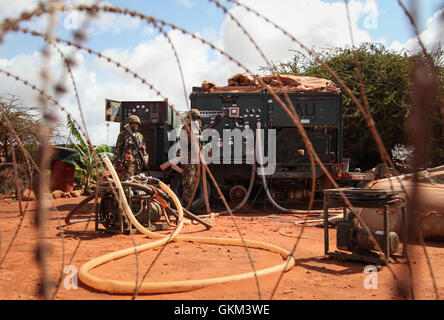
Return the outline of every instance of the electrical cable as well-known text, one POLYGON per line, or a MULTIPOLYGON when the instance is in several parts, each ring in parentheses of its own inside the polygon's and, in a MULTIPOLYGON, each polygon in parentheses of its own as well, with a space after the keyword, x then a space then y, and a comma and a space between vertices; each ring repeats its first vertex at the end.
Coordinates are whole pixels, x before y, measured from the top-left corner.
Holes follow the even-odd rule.
MULTIPOLYGON (((248 189, 242 201, 234 208, 230 211, 234 212, 242 208, 248 200, 251 194, 254 185, 257 167, 256 158, 254 157, 250 179, 250 181, 248 189)), ((199 215, 199 217, 203 217, 218 216, 222 215, 229 214, 229 210, 225 210, 225 211, 209 214, 211 215, 199 215)))
MULTIPOLYGON (((267 197, 275 208, 281 211, 288 212, 286 213, 305 214, 309 213, 312 214, 321 214, 325 211, 321 210, 304 210, 288 209, 283 207, 276 203, 272 196, 271 195, 268 188, 266 179, 264 174, 259 175, 261 176, 263 184, 267 197)), ((261 123, 259 122, 258 121, 256 132, 257 132, 256 137, 257 144, 256 145, 258 149, 259 163, 263 166, 262 149, 261 123)))
POLYGON ((259 189, 256 194, 254 198, 250 204, 249 203, 248 208, 251 208, 254 204, 257 199, 258 195, 259 195, 261 190, 262 190, 263 185, 260 185, 259 189))
MULTIPOLYGON (((287 213, 298 214, 323 214, 323 210, 306 210, 288 209, 281 206, 274 200, 269 191, 267 182, 264 175, 260 175, 263 183, 261 187, 263 186, 266 193, 267 197, 275 208, 279 210, 287 213)), ((232 211, 233 212, 239 210, 248 200, 251 194, 252 189, 255 181, 256 171, 257 166, 256 157, 255 157, 251 175, 250 180, 250 184, 247 192, 244 198, 232 211)), ((255 138, 257 139, 257 147, 259 150, 258 154, 260 158, 258 162, 263 163, 262 154, 261 139, 262 139, 260 131, 261 125, 258 121, 257 130, 259 137, 255 138)), ((204 215, 198 215, 201 217, 219 216, 221 215, 228 214, 228 210, 226 210, 221 212, 204 215)), ((256 155, 256 148, 253 153, 256 155)))

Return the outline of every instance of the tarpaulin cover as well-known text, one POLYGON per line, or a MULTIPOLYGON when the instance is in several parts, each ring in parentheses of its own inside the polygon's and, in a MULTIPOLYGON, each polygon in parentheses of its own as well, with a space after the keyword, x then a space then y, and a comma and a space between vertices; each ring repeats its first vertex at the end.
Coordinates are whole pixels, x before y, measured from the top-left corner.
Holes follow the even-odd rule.
POLYGON ((252 75, 245 73, 240 73, 228 79, 228 86, 216 86, 215 82, 205 81, 202 84, 202 92, 260 92, 264 90, 272 90, 276 92, 340 92, 340 89, 335 85, 333 81, 321 78, 303 76, 299 76, 283 74, 275 74, 261 77, 252 75))

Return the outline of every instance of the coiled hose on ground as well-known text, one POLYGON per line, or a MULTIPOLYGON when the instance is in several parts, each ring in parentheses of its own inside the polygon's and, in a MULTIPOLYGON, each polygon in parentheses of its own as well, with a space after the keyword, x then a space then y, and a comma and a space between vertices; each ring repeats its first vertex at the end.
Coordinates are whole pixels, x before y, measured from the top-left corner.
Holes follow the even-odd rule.
POLYGON ((169 235, 163 235, 149 231, 140 224, 134 216, 126 200, 122 186, 115 170, 106 154, 103 159, 111 174, 116 186, 117 186, 124 211, 128 218, 138 231, 147 236, 158 240, 141 245, 109 253, 93 259, 83 264, 79 270, 79 280, 90 287, 94 289, 111 293, 132 294, 137 290, 138 293, 168 293, 189 291, 212 285, 225 283, 252 278, 255 276, 261 276, 277 272, 285 272, 289 270, 294 266, 295 262, 294 258, 289 251, 277 246, 258 241, 246 240, 227 238, 198 237, 180 236, 179 234, 183 227, 183 209, 179 200, 172 190, 160 180, 159 187, 171 197, 178 212, 178 221, 177 226, 173 233, 169 235), (134 281, 124 281, 100 278, 91 274, 90 270, 108 262, 133 254, 142 252, 149 249, 161 246, 172 241, 187 241, 199 243, 210 244, 240 246, 247 246, 250 248, 261 249, 280 254, 286 261, 278 265, 262 269, 255 272, 249 272, 235 275, 203 279, 163 282, 144 282, 139 284, 134 281))

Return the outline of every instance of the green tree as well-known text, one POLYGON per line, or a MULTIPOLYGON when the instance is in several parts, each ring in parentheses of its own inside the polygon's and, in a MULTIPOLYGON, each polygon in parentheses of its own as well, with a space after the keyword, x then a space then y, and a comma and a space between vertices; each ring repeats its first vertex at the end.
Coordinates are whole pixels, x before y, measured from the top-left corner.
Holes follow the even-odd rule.
POLYGON ((39 107, 25 106, 19 98, 13 95, 5 94, 0 97, 0 194, 12 194, 17 192, 12 153, 13 149, 15 154, 18 174, 18 186, 20 190, 31 187, 30 184, 33 167, 30 172, 24 161, 25 157, 21 149, 18 145, 18 138, 22 142, 27 153, 33 156, 38 149, 40 144, 39 137, 39 107), (10 133, 9 126, 11 126, 15 134, 10 133))
MULTIPOLYGON (((429 117, 431 131, 430 134, 431 135, 429 143, 426 147, 429 149, 429 160, 432 166, 442 165, 444 161, 444 140, 443 115, 441 109, 444 105, 440 105, 439 99, 435 99, 434 102, 432 113, 429 117)), ((441 93, 444 94, 444 51, 440 48, 430 53, 430 59, 426 59, 426 63, 431 59, 433 62, 434 72, 437 76, 441 93)), ((415 56, 414 59, 425 59, 421 54, 420 56, 415 56)))
POLYGON ((111 159, 113 158, 112 147, 108 146, 105 144, 101 144, 91 148, 85 141, 70 117, 68 115, 67 124, 71 134, 74 138, 75 142, 71 139, 71 147, 77 151, 76 153, 62 160, 64 162, 73 164, 75 167, 75 176, 76 182, 82 186, 83 194, 87 195, 90 194, 98 177, 102 176, 102 168, 97 164, 101 163, 104 165, 101 159, 102 154, 106 154, 111 159))
MULTIPOLYGON (((376 127, 389 154, 396 145, 408 145, 408 136, 406 132, 406 122, 410 113, 410 90, 412 86, 411 77, 412 59, 423 58, 419 55, 411 55, 407 51, 399 52, 388 50, 382 44, 366 43, 356 48, 333 48, 317 53, 318 57, 328 65, 344 82, 352 91, 356 97, 362 101, 361 90, 356 71, 355 54, 359 63, 359 69, 362 76, 365 93, 376 127)), ((344 155, 352 159, 354 166, 369 169, 381 162, 380 155, 373 137, 360 111, 353 103, 348 95, 343 94, 344 155)), ((271 68, 265 67, 261 70, 276 73, 319 77, 335 81, 333 77, 318 63, 314 57, 307 57, 297 51, 291 61, 274 63, 271 68)), ((431 150, 433 165, 443 164, 444 156, 444 144, 442 139, 441 114, 436 103, 436 112, 433 119, 433 136, 431 150)), ((441 88, 443 88, 443 71, 444 67, 441 49, 433 53, 435 67, 441 81, 441 88)))
MULTIPOLYGON (((12 151, 14 148, 18 171, 19 188, 22 190, 25 188, 30 188, 31 177, 35 172, 34 163, 38 166, 39 160, 39 151, 41 143, 40 139, 40 121, 42 117, 41 110, 38 106, 26 106, 19 97, 9 94, 0 95, 0 193, 12 193, 16 190, 12 151), (25 159, 27 158, 19 144, 19 140, 21 141, 27 154, 33 158, 28 168, 25 159), (13 130, 9 130, 11 126, 13 130)), ((62 134, 58 129, 57 123, 51 127, 50 138, 51 141, 61 139, 62 134)))
MULTIPOLYGON (((0 120, 7 119, 24 145, 25 149, 32 155, 39 147, 39 125, 38 114, 39 108, 32 106, 24 106, 22 101, 14 95, 5 95, 0 97, 0 120)), ((7 126, 2 124, 0 127, 0 157, 3 161, 0 162, 12 162, 12 157, 10 141, 16 146, 17 144, 17 137, 11 135, 7 126)), ((16 154, 19 159, 24 159, 20 149, 16 148, 16 154)))

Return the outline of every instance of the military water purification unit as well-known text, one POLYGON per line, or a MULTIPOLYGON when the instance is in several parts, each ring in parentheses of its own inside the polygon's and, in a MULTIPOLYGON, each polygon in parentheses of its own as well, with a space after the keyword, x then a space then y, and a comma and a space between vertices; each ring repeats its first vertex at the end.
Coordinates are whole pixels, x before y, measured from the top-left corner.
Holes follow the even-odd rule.
MULTIPOLYGON (((202 128, 212 127, 210 135, 203 134, 202 146, 211 145, 211 152, 202 151, 209 156, 209 167, 227 199, 234 205, 244 200, 248 189, 258 201, 266 200, 263 184, 252 162, 258 162, 258 154, 263 156, 261 163, 266 162, 264 174, 269 192, 273 198, 281 203, 307 202, 311 195, 312 183, 315 183, 316 197, 320 199, 322 190, 333 186, 316 162, 314 166, 314 181, 312 177, 312 168, 307 148, 293 120, 275 97, 266 90, 251 92, 204 92, 201 87, 194 87, 190 96, 191 108, 200 110, 202 128), (261 142, 259 146, 263 152, 258 152, 258 137, 261 142), (252 189, 250 187, 253 175, 254 180, 252 189)), ((356 186, 359 182, 371 180, 371 174, 357 172, 349 172, 347 160, 343 158, 342 97, 340 92, 287 92, 288 97, 320 160, 340 186, 356 186)), ((170 168, 166 171, 161 170, 160 166, 168 161, 168 151, 177 141, 168 137, 170 132, 181 127, 181 121, 174 111, 169 108, 167 101, 120 101, 106 100, 106 120, 124 124, 129 116, 134 114, 140 117, 142 123, 140 131, 144 136, 149 156, 149 174, 162 179, 180 194, 180 174, 170 168)), ((199 188, 195 197, 194 208, 202 207, 204 203, 202 188, 199 188)), ((211 197, 216 201, 219 197, 215 189, 211 187, 212 183, 207 183, 211 197)), ((283 93, 278 93, 279 98, 290 108, 288 101, 283 93)))
MULTIPOLYGON (((213 127, 224 140, 220 148, 231 148, 231 159, 224 158, 224 152, 220 150, 220 161, 212 159, 210 168, 232 202, 238 202, 245 194, 249 184, 252 167, 248 162, 248 151, 246 135, 242 136, 243 149, 241 156, 235 154, 234 149, 236 130, 244 133, 250 130, 254 133, 254 139, 259 139, 258 133, 260 132, 261 144, 264 158, 262 162, 274 161, 276 167, 264 172, 272 197, 282 203, 305 201, 310 198, 312 183, 316 183, 315 188, 317 193, 332 185, 316 162, 315 167, 315 181, 312 180, 312 169, 307 148, 293 120, 275 97, 265 90, 258 92, 203 92, 200 87, 194 87, 190 97, 191 107, 200 110, 203 127, 214 124, 218 115, 223 119, 213 127), (264 130, 256 131, 259 127, 264 130)), ((370 176, 364 173, 348 172, 348 164, 343 158, 342 98, 339 92, 288 92, 287 94, 318 156, 329 172, 340 185, 352 185, 364 180, 369 180, 370 176)), ((257 193, 262 185, 262 179, 255 179, 255 189, 257 193)), ((290 105, 282 92, 278 96, 289 109, 290 105)))

